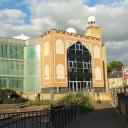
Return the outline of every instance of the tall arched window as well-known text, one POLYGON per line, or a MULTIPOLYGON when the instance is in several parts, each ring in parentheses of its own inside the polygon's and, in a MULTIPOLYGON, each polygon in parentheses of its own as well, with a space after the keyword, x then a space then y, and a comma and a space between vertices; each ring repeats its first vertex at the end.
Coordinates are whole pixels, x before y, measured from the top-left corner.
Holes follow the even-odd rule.
POLYGON ((49 55, 49 49, 50 51, 49 42, 47 40, 44 45, 44 54, 45 56, 49 55))
POLYGON ((64 42, 60 39, 59 38, 56 42, 56 53, 59 54, 64 54, 64 42))
POLYGON ((100 49, 97 45, 95 46, 94 47, 94 58, 100 58, 100 49))
POLYGON ((101 68, 97 67, 95 69, 95 79, 97 80, 101 80, 101 68))
POLYGON ((44 78, 45 80, 49 80, 49 76, 50 78, 49 73, 50 75, 49 70, 49 65, 45 65, 45 73, 44 78))
POLYGON ((67 70, 68 76, 68 85, 69 91, 79 91, 84 90, 86 89, 87 91, 92 89, 92 85, 91 83, 92 79, 91 60, 91 54, 88 48, 89 47, 84 46, 80 41, 78 41, 72 45, 69 48, 68 46, 67 53, 67 64, 68 72, 67 70))
POLYGON ((60 64, 59 64, 57 65, 56 66, 56 75, 57 79, 64 79, 64 65, 60 64))

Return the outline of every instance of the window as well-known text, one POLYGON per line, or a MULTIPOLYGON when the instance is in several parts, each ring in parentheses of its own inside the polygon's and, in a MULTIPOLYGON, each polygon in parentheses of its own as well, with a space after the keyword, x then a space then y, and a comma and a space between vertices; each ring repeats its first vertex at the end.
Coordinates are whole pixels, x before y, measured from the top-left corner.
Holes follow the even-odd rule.
POLYGON ((0 61, 0 75, 4 74, 3 73, 3 67, 4 69, 3 62, 5 61, 1 60, 0 61))
POLYGON ((7 58, 7 44, 3 44, 2 53, 3 51, 3 57, 6 58, 7 58))
POLYGON ((59 64, 57 65, 56 66, 56 73, 57 79, 64 79, 64 65, 60 64, 59 64))
POLYGON ((97 80, 101 80, 101 69, 98 67, 96 67, 95 70, 95 79, 97 80))
POLYGON ((44 45, 44 54, 45 56, 49 55, 49 49, 50 51, 49 42, 47 40, 44 45))
POLYGON ((45 80, 49 80, 49 76, 50 78, 49 73, 50 75, 49 70, 49 65, 45 65, 45 76, 44 74, 45 79, 44 77, 45 80))
POLYGON ((15 69, 15 63, 12 62, 11 64, 11 68, 12 70, 15 69))
POLYGON ((64 54, 64 42, 60 39, 59 38, 56 42, 56 53, 59 54, 64 54))
POLYGON ((0 44, 0 59, 2 56, 2 44, 0 44))
POLYGON ((85 68, 86 70, 87 65, 86 67, 86 62, 83 62, 83 68, 85 68))
POLYGON ((100 58, 100 48, 98 46, 94 46, 94 57, 96 58, 100 58))
POLYGON ((75 68, 76 66, 76 62, 74 61, 69 61, 69 68, 75 68))

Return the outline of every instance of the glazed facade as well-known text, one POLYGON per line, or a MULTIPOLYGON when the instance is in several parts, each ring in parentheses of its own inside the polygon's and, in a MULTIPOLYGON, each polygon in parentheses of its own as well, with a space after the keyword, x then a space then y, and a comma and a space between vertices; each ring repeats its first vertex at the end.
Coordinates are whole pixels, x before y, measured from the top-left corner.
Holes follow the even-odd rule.
POLYGON ((35 70, 36 66, 38 69, 38 66, 37 66, 39 62, 37 63, 36 59, 37 59, 36 47, 38 47, 39 41, 38 39, 32 40, 27 40, 27 41, 15 39, 13 38, 4 37, 0 37, 0 88, 7 88, 15 90, 18 92, 34 92, 32 93, 39 91, 39 83, 37 82, 36 81, 38 75, 35 70))

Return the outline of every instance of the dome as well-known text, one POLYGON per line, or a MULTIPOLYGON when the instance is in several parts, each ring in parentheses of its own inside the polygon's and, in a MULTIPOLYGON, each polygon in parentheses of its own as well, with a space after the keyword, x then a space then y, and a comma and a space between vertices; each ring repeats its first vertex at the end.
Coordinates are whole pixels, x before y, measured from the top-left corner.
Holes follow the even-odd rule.
POLYGON ((17 39, 26 40, 30 39, 31 38, 23 34, 22 34, 18 36, 13 37, 17 39))
POLYGON ((95 16, 92 16, 88 17, 88 22, 95 21, 96 21, 95 16))
POLYGON ((67 28, 66 31, 67 32, 71 34, 71 33, 76 34, 76 30, 73 28, 67 28))

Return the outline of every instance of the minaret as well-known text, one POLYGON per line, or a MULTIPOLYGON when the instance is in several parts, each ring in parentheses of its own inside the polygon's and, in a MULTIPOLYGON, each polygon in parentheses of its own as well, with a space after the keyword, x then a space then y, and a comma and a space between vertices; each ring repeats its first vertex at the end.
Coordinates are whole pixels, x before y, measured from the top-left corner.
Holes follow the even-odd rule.
POLYGON ((96 26, 96 20, 94 16, 90 16, 89 18, 88 16, 88 28, 86 30, 85 35, 88 36, 99 38, 102 38, 101 33, 101 28, 98 26, 96 26))

